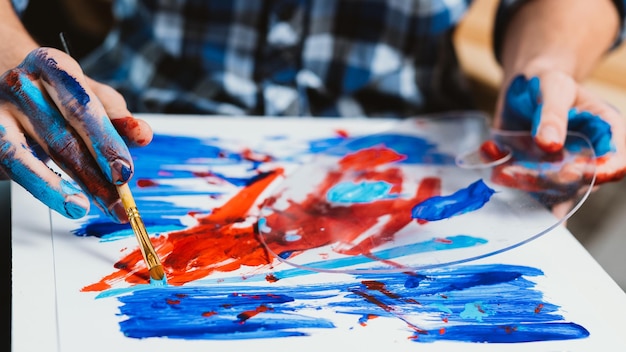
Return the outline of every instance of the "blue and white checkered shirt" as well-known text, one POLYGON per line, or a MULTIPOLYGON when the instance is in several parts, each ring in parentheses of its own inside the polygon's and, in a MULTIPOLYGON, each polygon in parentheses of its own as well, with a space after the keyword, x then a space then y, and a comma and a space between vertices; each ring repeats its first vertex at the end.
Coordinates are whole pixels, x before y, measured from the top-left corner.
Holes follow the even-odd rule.
MULTIPOLYGON (((140 112, 255 115, 372 116, 406 116, 435 111, 472 108, 472 104, 453 49, 451 33, 470 5, 471 0, 174 0, 115 0, 114 7, 116 25, 101 47, 81 61, 86 73, 95 79, 113 86, 125 96, 131 111, 140 112)), ((509 15, 521 1, 504 0, 495 27, 496 41, 509 15)), ((623 19, 625 0, 616 1, 623 19)))

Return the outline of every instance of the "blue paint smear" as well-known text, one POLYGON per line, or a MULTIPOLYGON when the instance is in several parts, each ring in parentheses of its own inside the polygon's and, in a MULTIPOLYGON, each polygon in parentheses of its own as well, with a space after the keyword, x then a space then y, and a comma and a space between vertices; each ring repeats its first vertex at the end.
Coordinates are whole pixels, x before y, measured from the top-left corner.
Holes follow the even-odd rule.
POLYGON ((329 202, 342 203, 370 203, 379 200, 396 198, 397 196, 388 194, 393 186, 387 182, 381 181, 364 181, 359 183, 351 182, 340 182, 327 191, 326 197, 329 202))
MULTIPOLYGON (((78 236, 85 237, 87 236, 100 238, 103 243, 135 236, 133 231, 128 224, 122 224, 104 220, 105 221, 94 221, 88 222, 73 230, 72 233, 78 236)), ((150 233, 164 233, 179 230, 186 228, 178 219, 149 217, 145 219, 142 217, 146 230, 150 233)))
MULTIPOLYGON (((321 270, 332 270, 383 260, 390 260, 404 256, 437 251, 466 248, 481 245, 487 243, 487 240, 480 238, 464 235, 457 235, 455 236, 450 236, 440 239, 430 239, 426 241, 413 243, 401 246, 374 252, 371 256, 355 255, 348 256, 343 258, 322 260, 318 262, 311 262, 306 264, 306 268, 321 270)), ((288 258, 290 253, 281 253, 281 257, 288 258)), ((286 277, 279 273, 278 277, 286 277)))
MULTIPOLYGON (((486 343, 515 343, 564 340, 578 339, 589 336, 589 332, 583 327, 577 324, 569 322, 564 323, 520 324, 514 324, 498 326, 490 325, 475 324, 470 331, 458 326, 450 326, 445 328, 445 334, 446 340, 459 340, 467 342, 486 343)), ((418 336, 419 342, 434 342, 442 340, 440 336, 433 333, 418 336)))
POLYGON ((435 221, 449 218, 482 208, 489 200, 495 191, 487 186, 482 180, 478 180, 467 187, 447 196, 434 196, 416 205, 412 210, 412 218, 430 221, 435 221))
POLYGON ((341 156, 346 155, 364 149, 375 147, 384 146, 406 157, 397 163, 414 164, 447 165, 455 165, 455 157, 439 151, 437 145, 419 137, 400 134, 388 133, 381 133, 345 140, 340 144, 328 149, 319 151, 330 155, 341 156))
POLYGON ((310 335, 317 329, 337 329, 330 318, 322 318, 306 311, 327 310, 336 315, 354 316, 354 328, 365 322, 372 315, 411 322, 412 317, 417 321, 428 320, 428 329, 419 333, 407 327, 407 337, 412 337, 416 343, 442 341, 509 343, 577 339, 589 336, 589 332, 579 325, 565 320, 559 313, 559 307, 544 300, 531 278, 543 275, 540 270, 530 267, 499 264, 459 266, 422 271, 418 274, 404 273, 388 273, 356 275, 346 282, 288 286, 263 287, 247 285, 173 286, 144 286, 116 298, 120 301, 121 330, 125 336, 132 338, 163 337, 190 340, 217 340, 270 338, 310 335), (481 316, 482 322, 463 314, 468 305, 475 305, 478 300, 480 305, 489 307, 489 313, 481 316), (376 283, 385 290, 372 289, 368 283, 376 283), (247 313, 260 312, 254 316, 247 313))
POLYGON ((615 145, 613 144, 611 126, 597 115, 592 114, 586 111, 579 111, 575 109, 570 109, 568 116, 568 128, 575 131, 579 131, 588 137, 592 145, 597 156, 602 156, 610 152, 615 152, 615 145))

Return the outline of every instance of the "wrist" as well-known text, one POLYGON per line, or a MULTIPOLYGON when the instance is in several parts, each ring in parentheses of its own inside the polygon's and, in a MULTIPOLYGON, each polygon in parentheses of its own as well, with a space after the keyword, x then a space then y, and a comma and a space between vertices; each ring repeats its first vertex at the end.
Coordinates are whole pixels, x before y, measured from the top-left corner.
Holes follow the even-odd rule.
POLYGON ((27 31, 15 13, 9 0, 0 0, 0 21, 2 24, 0 27, 0 74, 18 65, 26 56, 30 52, 39 46, 27 31))

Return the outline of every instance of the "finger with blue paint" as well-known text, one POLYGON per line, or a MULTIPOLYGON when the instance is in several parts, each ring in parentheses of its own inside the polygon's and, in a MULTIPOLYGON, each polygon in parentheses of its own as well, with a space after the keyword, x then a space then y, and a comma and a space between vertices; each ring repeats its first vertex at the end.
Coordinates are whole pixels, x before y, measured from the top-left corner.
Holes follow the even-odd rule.
POLYGON ((2 111, 0 115, 0 159, 1 169, 12 179, 27 189, 37 198, 54 210, 70 218, 79 218, 85 216, 89 208, 89 200, 82 191, 69 182, 64 180, 35 155, 29 147, 24 134, 19 133, 20 127, 11 116, 2 111))
MULTIPOLYGON (((8 156, 2 165, 5 172, 47 205, 72 219, 88 213, 89 203, 85 204, 84 199, 87 195, 108 215, 116 221, 125 222, 127 218, 114 186, 130 181, 133 173, 133 163, 124 139, 137 145, 143 145, 150 141, 152 131, 148 128, 141 129, 140 133, 132 133, 135 129, 122 129, 122 134, 127 138, 122 138, 112 123, 105 106, 91 88, 88 79, 84 77, 78 64, 63 52, 48 48, 40 48, 31 52, 19 66, 5 73, 0 82, 0 102, 2 122, 5 132, 0 137, 0 146, 4 146, 3 154, 8 156), (77 188, 69 190, 57 185, 70 185, 54 173, 44 170, 42 160, 15 153, 19 148, 28 149, 36 144, 83 189, 86 195, 77 188), (15 136, 22 133, 28 137, 28 141, 21 141, 15 136), (66 209, 76 206, 71 212, 66 209), (28 144, 31 139, 35 144, 28 144)), ((125 105, 117 111, 112 110, 112 114, 118 116, 125 111, 125 105)), ((102 86, 95 90, 102 93, 102 86)), ((115 106, 114 102, 108 102, 109 106, 115 106)))
POLYGON ((522 75, 513 78, 504 95, 499 123, 500 128, 512 130, 529 130, 538 145, 547 152, 555 152, 563 149, 567 132, 572 131, 581 133, 589 139, 597 156, 597 182, 601 183, 621 179, 626 171, 626 130, 624 120, 619 112, 587 91, 566 74, 556 71, 552 71, 528 78, 522 75))

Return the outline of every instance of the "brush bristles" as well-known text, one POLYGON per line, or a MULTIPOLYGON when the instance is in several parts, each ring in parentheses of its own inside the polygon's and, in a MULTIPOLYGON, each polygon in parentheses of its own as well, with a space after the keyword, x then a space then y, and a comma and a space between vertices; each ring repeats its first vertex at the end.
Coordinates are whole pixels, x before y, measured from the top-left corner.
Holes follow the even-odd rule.
POLYGON ((162 265, 158 265, 151 268, 149 269, 150 277, 153 279, 151 280, 161 281, 163 280, 165 275, 162 265))

